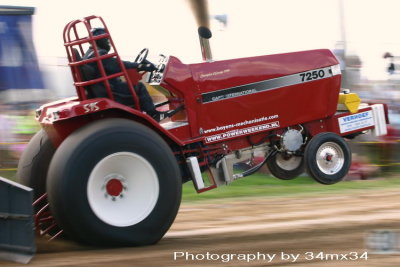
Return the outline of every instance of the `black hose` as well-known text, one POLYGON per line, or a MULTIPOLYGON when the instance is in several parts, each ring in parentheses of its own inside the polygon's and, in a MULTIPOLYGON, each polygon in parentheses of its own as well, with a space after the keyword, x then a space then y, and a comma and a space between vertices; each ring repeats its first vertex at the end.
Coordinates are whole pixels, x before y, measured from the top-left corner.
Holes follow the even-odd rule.
POLYGON ((271 135, 267 135, 262 138, 259 142, 255 143, 253 143, 253 142, 250 137, 251 136, 247 136, 247 139, 250 144, 250 145, 255 146, 261 145, 263 143, 268 139, 272 138, 273 137, 278 136, 275 134, 269 134, 271 135))
POLYGON ((240 175, 238 178, 245 177, 253 174, 259 170, 271 157, 275 156, 278 152, 276 149, 272 149, 268 154, 264 160, 260 163, 257 165, 247 170, 241 174, 240 175))

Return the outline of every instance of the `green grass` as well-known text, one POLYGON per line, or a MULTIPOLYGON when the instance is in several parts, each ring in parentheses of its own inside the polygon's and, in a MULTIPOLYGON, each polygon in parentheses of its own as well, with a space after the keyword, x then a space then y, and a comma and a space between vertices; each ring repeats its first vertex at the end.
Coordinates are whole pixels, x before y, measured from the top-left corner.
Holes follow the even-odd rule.
POLYGON ((191 181, 183 185, 183 201, 189 202, 194 201, 229 198, 263 196, 286 196, 304 194, 317 194, 349 192, 349 190, 358 191, 362 192, 366 190, 370 190, 386 188, 399 188, 400 192, 400 178, 384 178, 368 180, 348 181, 343 181, 333 185, 323 185, 316 182, 312 179, 310 177, 304 176, 289 181, 281 180, 265 174, 256 174, 236 181, 226 186, 223 186, 198 194, 195 190, 191 181))
MULTIPOLYGON (((286 196, 309 194, 307 195, 326 194, 336 194, 345 193, 351 191, 363 192, 367 190, 372 190, 388 188, 398 188, 400 193, 400 175, 387 176, 383 178, 367 180, 349 181, 343 181, 333 185, 323 185, 316 182, 308 176, 302 176, 295 179, 286 181, 278 179, 266 174, 256 173, 257 174, 237 180, 226 186, 222 186, 199 194, 195 190, 192 182, 188 182, 183 185, 183 202, 189 202, 232 198, 245 197, 286 196)), ((16 181, 16 171, 0 171, 0 176, 16 181)))
POLYGON ((16 171, 14 170, 1 170, 0 172, 0 176, 11 180, 16 181, 16 171))

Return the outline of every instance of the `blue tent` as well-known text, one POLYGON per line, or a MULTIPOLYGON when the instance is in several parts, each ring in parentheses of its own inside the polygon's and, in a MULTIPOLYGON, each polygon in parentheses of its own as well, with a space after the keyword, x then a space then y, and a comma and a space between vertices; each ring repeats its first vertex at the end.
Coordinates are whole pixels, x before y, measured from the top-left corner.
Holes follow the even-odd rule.
POLYGON ((0 91, 12 89, 44 89, 43 79, 40 72, 32 38, 32 17, 35 8, 28 7, 0 6, 0 91))

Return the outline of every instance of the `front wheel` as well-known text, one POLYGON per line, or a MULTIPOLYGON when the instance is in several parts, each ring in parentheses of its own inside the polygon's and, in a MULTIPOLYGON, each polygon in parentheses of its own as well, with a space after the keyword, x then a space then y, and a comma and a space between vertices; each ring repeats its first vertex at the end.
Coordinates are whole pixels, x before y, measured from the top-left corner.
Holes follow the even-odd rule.
POLYGON ((180 172, 175 158, 170 148, 161 137, 147 127, 132 121, 121 119, 105 119, 86 126, 72 134, 63 142, 56 152, 50 166, 47 185, 48 189, 50 207, 54 216, 67 235, 81 242, 98 245, 144 245, 153 244, 160 240, 169 228, 176 217, 181 198, 181 187, 180 172))
POLYGON ((304 172, 304 162, 303 157, 299 156, 292 155, 284 153, 278 153, 267 161, 267 165, 271 174, 277 178, 284 180, 290 180, 296 178, 304 172))
POLYGON ((317 181, 323 184, 333 184, 341 181, 348 172, 351 164, 351 152, 349 146, 343 138, 334 133, 327 132, 325 133, 321 133, 312 138, 306 147, 305 152, 305 162, 308 173, 317 181))

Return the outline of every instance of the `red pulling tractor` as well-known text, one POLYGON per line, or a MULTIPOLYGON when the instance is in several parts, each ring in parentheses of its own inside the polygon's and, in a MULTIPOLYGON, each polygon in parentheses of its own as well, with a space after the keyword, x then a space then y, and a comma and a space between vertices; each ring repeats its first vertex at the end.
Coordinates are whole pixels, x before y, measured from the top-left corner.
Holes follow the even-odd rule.
MULTIPOLYGON (((281 179, 292 179, 306 171, 312 178, 323 184, 333 184, 341 180, 348 172, 351 162, 351 152, 346 141, 370 130, 377 135, 385 135, 387 122, 387 106, 362 104, 356 94, 341 91, 341 73, 338 61, 330 50, 317 50, 217 61, 212 61, 208 41, 212 34, 205 28, 199 28, 204 63, 185 64, 175 57, 161 55, 154 71, 147 73, 148 83, 168 99, 163 103, 174 115, 160 123, 140 110, 139 99, 132 87, 142 78, 143 73, 128 71, 122 63, 104 21, 100 17, 92 16, 70 22, 64 30, 64 43, 78 96, 43 105, 35 112, 42 128, 31 140, 19 163, 18 172, 21 183, 34 189, 35 197, 48 201, 50 212, 44 211, 47 206, 38 205, 35 210, 47 216, 36 218, 42 230, 52 235, 60 234, 57 227, 68 237, 81 242, 99 245, 142 245, 153 244, 160 240, 174 221, 180 204, 182 184, 191 180, 199 193, 227 184, 256 172, 265 163, 273 175, 281 179), (109 80, 115 78, 128 80, 134 105, 128 106, 117 102, 109 80), (251 159, 256 153, 265 155, 264 161, 240 174, 232 167, 237 163, 251 159), (121 68, 119 73, 108 75, 104 70, 103 62, 104 58, 116 58, 121 68), (94 41, 108 37, 112 48, 108 55, 99 55, 94 41), (88 78, 86 69, 94 61, 100 70, 101 77, 88 78), (93 46, 95 57, 88 59, 81 59, 88 46, 93 46), (92 31, 96 24, 105 29, 105 33, 95 36, 92 31), (95 97, 99 86, 107 91, 107 97, 95 97), (57 226, 48 221, 52 215, 57 226)), ((148 50, 144 49, 135 60, 139 63, 146 61, 148 50)))

